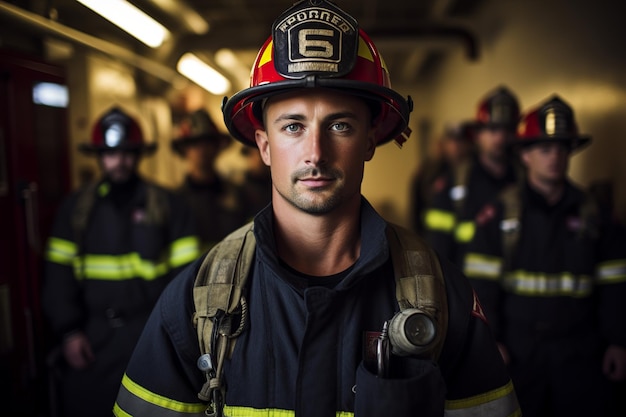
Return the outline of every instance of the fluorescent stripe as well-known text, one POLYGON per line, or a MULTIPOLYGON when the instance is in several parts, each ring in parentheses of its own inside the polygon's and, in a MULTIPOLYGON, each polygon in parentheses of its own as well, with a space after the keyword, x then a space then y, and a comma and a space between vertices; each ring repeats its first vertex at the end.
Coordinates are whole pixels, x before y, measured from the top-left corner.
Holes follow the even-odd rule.
POLYGON ((529 296, 569 296, 578 298, 588 296, 592 293, 593 283, 592 277, 585 275, 577 275, 567 272, 563 272, 559 274, 548 274, 537 272, 532 272, 520 270, 516 270, 509 273, 505 274, 504 283, 505 289, 510 292, 520 295, 529 296))
POLYGON ((47 249, 46 254, 46 259, 53 262, 65 265, 70 265, 74 259, 77 253, 77 245, 73 242, 59 238, 51 237, 48 241, 47 249))
POLYGON ((475 253, 469 253, 465 255, 464 268, 464 272, 466 276, 473 278, 493 280, 496 280, 500 278, 502 271, 503 260, 501 258, 475 253))
POLYGON ((622 282, 626 280, 626 259, 620 259, 603 262, 599 265, 597 269, 597 276, 599 284, 607 284, 611 283, 622 282))
POLYGON ((200 244, 198 238, 194 236, 190 236, 178 239, 171 244, 170 254, 170 265, 175 268, 181 266, 194 260, 200 255, 199 248, 200 244))
POLYGON ((430 209, 425 214, 424 220, 427 228, 434 231, 440 231, 448 233, 451 233, 456 223, 456 219, 455 215, 451 212, 442 210, 430 209))
POLYGON ((474 221, 464 221, 459 223, 456 227, 455 232, 455 237, 458 242, 463 243, 469 243, 472 239, 475 233, 475 229, 476 229, 474 221))
POLYGON ((506 385, 497 389, 471 397, 463 399, 446 401, 444 415, 447 417, 480 417, 488 415, 490 416, 513 417, 521 416, 521 412, 516 397, 512 382, 510 380, 506 385))
POLYGON ((142 259, 138 253, 133 253, 118 255, 87 255, 74 259, 74 266, 75 274, 86 279, 107 280, 125 280, 135 278, 141 278, 147 280, 154 280, 166 274, 170 269, 166 261, 156 262, 142 259))
POLYGON ((186 403, 174 400, 154 393, 142 387, 133 381, 125 374, 122 380, 122 389, 116 405, 117 409, 125 408, 127 410, 116 416, 134 415, 150 415, 153 417, 175 415, 170 412, 182 413, 202 416, 208 405, 201 403, 186 403), (136 406, 139 410, 134 410, 136 406), (132 394, 129 396, 124 394, 132 394))
MULTIPOLYGON (((226 406, 224 408, 224 415, 230 417, 291 417, 295 416, 295 412, 293 410, 273 409, 257 409, 249 407, 226 406)), ((351 412, 339 411, 335 413, 335 417, 351 417, 355 414, 351 412)))

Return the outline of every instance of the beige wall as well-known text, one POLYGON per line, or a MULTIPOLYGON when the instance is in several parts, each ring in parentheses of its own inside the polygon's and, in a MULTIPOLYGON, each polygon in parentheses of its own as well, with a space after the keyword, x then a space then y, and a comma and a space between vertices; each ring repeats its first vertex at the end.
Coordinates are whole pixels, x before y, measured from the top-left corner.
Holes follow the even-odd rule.
POLYGON ((615 182, 618 215, 626 221, 626 164, 623 159, 626 153, 626 55, 623 51, 626 28, 622 20, 625 7, 621 2, 596 2, 555 0, 489 1, 480 17, 480 24, 473 29, 480 42, 480 60, 471 63, 460 48, 452 52, 437 75, 420 86, 395 86, 404 94, 411 94, 416 100, 416 109, 411 116, 414 135, 401 151, 390 145, 385 145, 366 169, 364 192, 375 204, 392 204, 394 214, 407 222, 409 180, 418 163, 417 123, 420 119, 430 121, 435 135, 447 120, 472 118, 478 101, 486 92, 501 84, 509 86, 518 96, 524 111, 556 92, 575 109, 580 132, 593 135, 593 145, 572 158, 570 173, 575 180, 584 185, 595 179, 609 179, 615 182))
MULTIPOLYGON (((366 164, 363 193, 389 220, 408 226, 408 203, 410 181, 428 145, 441 130, 445 122, 472 118, 478 101, 485 93, 501 84, 509 86, 518 96, 524 111, 556 92, 574 107, 581 132, 593 134, 593 144, 572 159, 571 174, 576 181, 584 185, 595 179, 609 179, 614 181, 619 216, 626 221, 626 187, 617 186, 626 183, 626 164, 621 161, 626 152, 626 140, 622 139, 626 131, 626 58, 622 46, 626 33, 626 26, 620 20, 626 7, 619 2, 618 6, 601 7, 595 2, 556 0, 545 1, 537 0, 492 0, 486 1, 477 23, 471 28, 479 40, 480 56, 479 61, 469 61, 461 46, 452 46, 443 65, 431 79, 425 80, 419 85, 402 85, 394 81, 394 87, 404 95, 411 95, 416 103, 411 118, 412 136, 401 150, 391 142, 378 148, 374 159, 366 164), (430 133, 419 132, 422 124, 431 126, 430 133)), ((71 138, 74 145, 89 138, 91 126, 97 115, 113 103, 121 103, 137 114, 148 137, 158 141, 159 149, 156 155, 143 161, 141 169, 143 173, 166 185, 177 185, 182 179, 184 168, 182 161, 170 152, 171 124, 169 105, 181 91, 174 90, 163 97, 145 97, 137 92, 133 79, 133 69, 92 54, 75 56, 69 68, 72 95, 70 108, 71 138)), ((224 128, 220 110, 221 98, 203 92, 193 91, 186 94, 208 110, 220 128, 224 128)), ((235 177, 242 168, 238 155, 238 145, 234 145, 219 163, 220 170, 235 177)), ((74 151, 72 155, 72 171, 77 184, 79 169, 94 163, 74 151)))

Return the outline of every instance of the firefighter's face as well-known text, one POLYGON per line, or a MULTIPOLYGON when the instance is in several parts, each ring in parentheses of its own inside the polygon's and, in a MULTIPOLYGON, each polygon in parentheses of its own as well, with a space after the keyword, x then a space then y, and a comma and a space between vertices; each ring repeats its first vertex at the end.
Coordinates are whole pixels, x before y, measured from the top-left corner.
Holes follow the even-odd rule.
POLYGON ((534 145, 522 150, 521 158, 528 171, 529 178, 536 181, 554 183, 559 183, 565 179, 567 173, 571 148, 569 145, 560 143, 542 143, 534 145))
POLYGON ((506 146, 512 135, 506 130, 502 128, 482 128, 477 133, 476 142, 480 153, 490 159, 498 161, 504 159, 506 156, 506 146))
POLYGON ((139 156, 137 152, 125 150, 108 150, 100 153, 100 163, 104 176, 114 183, 123 183, 129 180, 136 172, 139 156))
POLYGON ((360 204, 360 192, 364 169, 364 163, 372 158, 375 150, 374 128, 371 124, 370 110, 364 101, 352 96, 326 90, 314 89, 287 93, 270 98, 264 107, 264 118, 265 130, 256 130, 256 140, 263 162, 270 167, 273 186, 273 205, 278 206, 290 206, 310 214, 325 214, 349 205, 360 204))

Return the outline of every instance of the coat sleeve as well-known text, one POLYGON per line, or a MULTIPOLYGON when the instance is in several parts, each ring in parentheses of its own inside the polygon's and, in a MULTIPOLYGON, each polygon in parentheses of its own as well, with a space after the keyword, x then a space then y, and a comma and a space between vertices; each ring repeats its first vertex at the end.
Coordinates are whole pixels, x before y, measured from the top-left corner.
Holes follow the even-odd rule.
POLYGON ((447 386, 446 415, 455 416, 517 416, 521 415, 514 387, 496 344, 494 336, 485 316, 479 300, 468 280, 454 265, 442 259, 442 268, 445 276, 448 299, 449 319, 446 341, 439 361, 447 386))
POLYGON ((597 251, 596 278, 598 298, 600 327, 604 337, 609 344, 615 344, 626 348, 626 298, 626 228, 620 223, 605 212, 597 251))
POLYGON ((468 245, 462 267, 463 273, 467 276, 479 299, 484 309, 485 315, 488 320, 497 340, 499 340, 504 324, 501 319, 501 306, 503 295, 501 281, 504 265, 504 255, 502 249, 502 238, 500 228, 500 221, 502 217, 502 205, 493 203, 489 203, 478 213, 476 223, 476 231, 472 240, 468 245))
POLYGON ((200 353, 196 331, 192 323, 193 307, 192 288, 201 260, 198 260, 183 270, 163 292, 152 313, 136 346, 123 377, 113 412, 117 417, 136 416, 204 416, 207 405, 199 400, 197 396, 205 381, 204 375, 196 366, 200 353))
POLYGON ((45 247, 42 289, 42 308, 54 335, 60 339, 67 334, 82 328, 85 314, 81 300, 81 290, 79 281, 75 277, 75 268, 78 249, 71 223, 71 219, 76 196, 72 195, 63 201, 58 210, 45 247))

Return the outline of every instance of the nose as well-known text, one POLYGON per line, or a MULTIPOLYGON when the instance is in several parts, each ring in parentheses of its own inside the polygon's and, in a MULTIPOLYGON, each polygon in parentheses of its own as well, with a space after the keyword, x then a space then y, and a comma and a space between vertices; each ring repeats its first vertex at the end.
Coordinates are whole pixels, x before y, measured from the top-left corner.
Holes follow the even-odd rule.
POLYGON ((306 163, 312 165, 316 166, 325 163, 325 134, 323 129, 319 127, 313 127, 309 129, 308 134, 306 138, 306 149, 305 153, 306 163))

